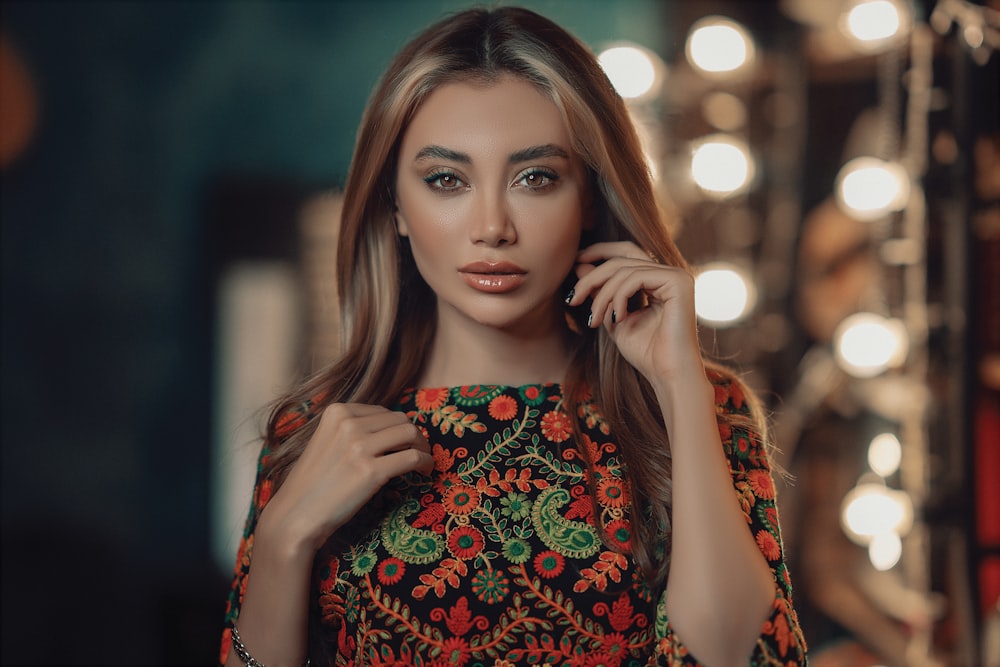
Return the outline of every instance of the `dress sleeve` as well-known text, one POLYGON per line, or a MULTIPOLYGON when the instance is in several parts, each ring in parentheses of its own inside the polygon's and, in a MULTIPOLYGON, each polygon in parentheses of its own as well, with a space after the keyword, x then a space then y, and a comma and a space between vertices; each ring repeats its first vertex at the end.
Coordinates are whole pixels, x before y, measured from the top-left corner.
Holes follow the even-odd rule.
POLYGON ((222 635, 219 657, 220 666, 226 663, 231 646, 231 627, 238 617, 240 608, 246 588, 252 550, 254 533, 261 512, 271 496, 273 484, 271 479, 264 476, 265 465, 270 453, 264 446, 258 459, 256 478, 251 502, 242 537, 239 544, 232 581, 225 612, 225 628, 222 635))
MULTIPOLYGON (((747 664, 754 667, 761 666, 793 667, 807 664, 806 645, 792 602, 792 586, 784 558, 775 498, 776 493, 767 449, 752 423, 750 406, 739 383, 730 378, 712 377, 719 420, 720 435, 730 467, 734 487, 750 531, 769 565, 775 579, 775 597, 770 615, 764 623, 747 664), (727 418, 732 415, 745 417, 746 425, 738 418, 735 425, 727 418)), ((665 611, 665 592, 657 607, 656 631, 657 641, 651 663, 656 665, 691 666, 700 664, 674 632, 665 611)))

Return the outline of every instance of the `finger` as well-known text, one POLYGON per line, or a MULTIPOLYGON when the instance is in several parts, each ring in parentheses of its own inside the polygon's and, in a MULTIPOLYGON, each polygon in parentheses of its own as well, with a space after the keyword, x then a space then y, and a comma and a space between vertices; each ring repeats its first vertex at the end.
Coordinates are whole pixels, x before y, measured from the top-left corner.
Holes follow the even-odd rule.
POLYGON ((426 475, 432 475, 436 463, 430 454, 416 449, 407 449, 388 454, 377 459, 376 463, 385 479, 390 479, 409 472, 418 471, 426 475))
POLYGON ((571 300, 566 303, 570 305, 578 305, 584 302, 588 296, 594 297, 607 281, 619 272, 633 268, 659 266, 639 262, 635 260, 616 257, 605 262, 598 266, 581 264, 577 266, 578 281, 574 287, 571 300))
POLYGON ((591 263, 597 261, 610 259, 616 257, 622 257, 647 261, 651 261, 650 255, 633 242, 623 241, 619 242, 604 242, 596 243, 582 249, 577 256, 577 261, 581 263, 591 263))
POLYGON ((598 326, 602 323, 607 326, 611 326, 619 322, 627 315, 629 299, 641 288, 645 281, 637 278, 637 274, 648 271, 647 267, 627 267, 618 270, 613 273, 597 288, 592 297, 591 320, 591 326, 598 326))
POLYGON ((408 419, 404 413, 391 411, 387 411, 383 414, 374 414, 356 418, 345 424, 337 435, 361 443, 371 455, 384 455, 391 452, 412 448, 429 453, 431 449, 419 428, 408 419))

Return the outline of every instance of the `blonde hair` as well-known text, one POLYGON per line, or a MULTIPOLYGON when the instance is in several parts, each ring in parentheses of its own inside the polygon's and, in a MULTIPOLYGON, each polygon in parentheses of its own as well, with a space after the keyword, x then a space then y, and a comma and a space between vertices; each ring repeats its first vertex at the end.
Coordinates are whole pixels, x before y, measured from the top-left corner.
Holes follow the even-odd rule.
MULTIPOLYGON (((626 107, 588 47, 553 22, 526 9, 503 7, 467 10, 449 17, 423 31, 399 52, 376 87, 363 117, 346 185, 339 238, 337 276, 341 329, 341 357, 329 368, 310 378, 274 406, 265 438, 271 451, 266 470, 279 484, 312 435, 316 423, 302 418, 289 430, 289 416, 303 411, 314 415, 333 402, 361 402, 390 406, 419 376, 423 354, 435 334, 435 296, 420 277, 403 239, 395 232, 393 191, 398 148, 404 131, 423 100, 441 84, 458 80, 489 83, 509 74, 531 82, 557 105, 573 140, 573 147, 590 171, 595 229, 587 235, 590 241, 632 241, 663 264, 687 268, 673 241, 653 188, 645 157, 626 107)), ((669 534, 670 486, 670 450, 659 407, 649 383, 623 358, 603 328, 582 330, 575 340, 574 361, 563 388, 569 411, 575 421, 579 402, 589 388, 618 440, 636 503, 633 514, 633 555, 651 584, 665 579, 669 550, 661 538, 669 534)))

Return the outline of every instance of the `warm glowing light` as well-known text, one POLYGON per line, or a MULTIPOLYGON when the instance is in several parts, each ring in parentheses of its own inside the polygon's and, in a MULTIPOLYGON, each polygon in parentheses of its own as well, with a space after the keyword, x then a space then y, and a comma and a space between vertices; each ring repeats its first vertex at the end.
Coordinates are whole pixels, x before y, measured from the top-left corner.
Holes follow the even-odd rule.
POLYGON ((901 0, 855 0, 841 17, 840 24, 842 31, 852 39, 859 48, 866 51, 873 51, 882 49, 904 37, 912 29, 912 14, 901 0))
POLYGON ((898 439, 893 433, 882 433, 874 437, 869 445, 867 458, 870 468, 881 477, 888 477, 898 470, 901 462, 902 450, 898 439))
POLYGON ((642 98, 654 93, 659 81, 658 71, 662 68, 662 64, 656 56, 646 49, 632 45, 622 45, 605 49, 598 55, 599 62, 618 93, 624 98, 631 99, 642 98))
POLYGON ((704 139, 694 146, 692 151, 691 174, 694 181, 701 189, 712 195, 723 197, 744 191, 752 180, 755 170, 754 163, 746 144, 725 135, 715 135, 704 139))
POLYGON ((747 110, 745 104, 733 94, 720 91, 716 91, 705 96, 702 101, 702 112, 706 120, 718 129, 725 131, 732 131, 744 126, 747 118, 747 110))
POLYGON ((842 167, 837 179, 837 195, 838 201, 850 215, 860 220, 867 221, 876 220, 889 212, 903 208, 909 199, 909 179, 904 168, 897 163, 886 162, 872 157, 861 157, 850 161, 842 167))
POLYGON ((724 263, 715 263, 704 266, 695 279, 695 309, 698 316, 703 320, 713 324, 723 326, 737 322, 752 310, 755 299, 755 291, 750 280, 737 267, 724 263))
POLYGON ((688 61, 704 73, 711 75, 727 75, 749 66, 755 60, 755 46, 749 34, 738 22, 718 16, 710 16, 697 21, 692 27, 688 35, 685 50, 688 61))
POLYGON ((898 534, 893 532, 874 535, 868 546, 868 551, 869 559, 872 564, 877 570, 884 571, 888 570, 895 566, 900 560, 902 553, 902 543, 898 534))
POLYGON ((905 358, 908 347, 908 340, 904 326, 899 320, 887 318, 871 313, 856 313, 843 320, 837 328, 834 335, 836 359, 845 371, 856 377, 873 377, 892 367, 898 366, 905 358))
POLYGON ((852 540, 861 545, 868 545, 875 536, 893 533, 900 535, 907 533, 912 526, 913 518, 912 502, 906 492, 890 489, 879 483, 864 482, 858 485, 848 492, 843 501, 841 511, 841 521, 846 533, 852 540))

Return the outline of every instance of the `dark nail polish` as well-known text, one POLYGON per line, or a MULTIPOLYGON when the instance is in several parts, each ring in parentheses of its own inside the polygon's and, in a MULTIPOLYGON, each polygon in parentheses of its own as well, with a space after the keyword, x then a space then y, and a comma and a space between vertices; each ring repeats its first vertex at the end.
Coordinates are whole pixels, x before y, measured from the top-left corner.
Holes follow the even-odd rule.
POLYGON ((593 312, 592 312, 588 315, 587 326, 591 328, 593 321, 593 312))
POLYGON ((566 296, 564 300, 567 305, 570 303, 575 295, 575 289, 571 289, 566 296))
POLYGON ((616 323, 616 313, 613 309, 611 316, 611 321, 613 324, 616 323))

